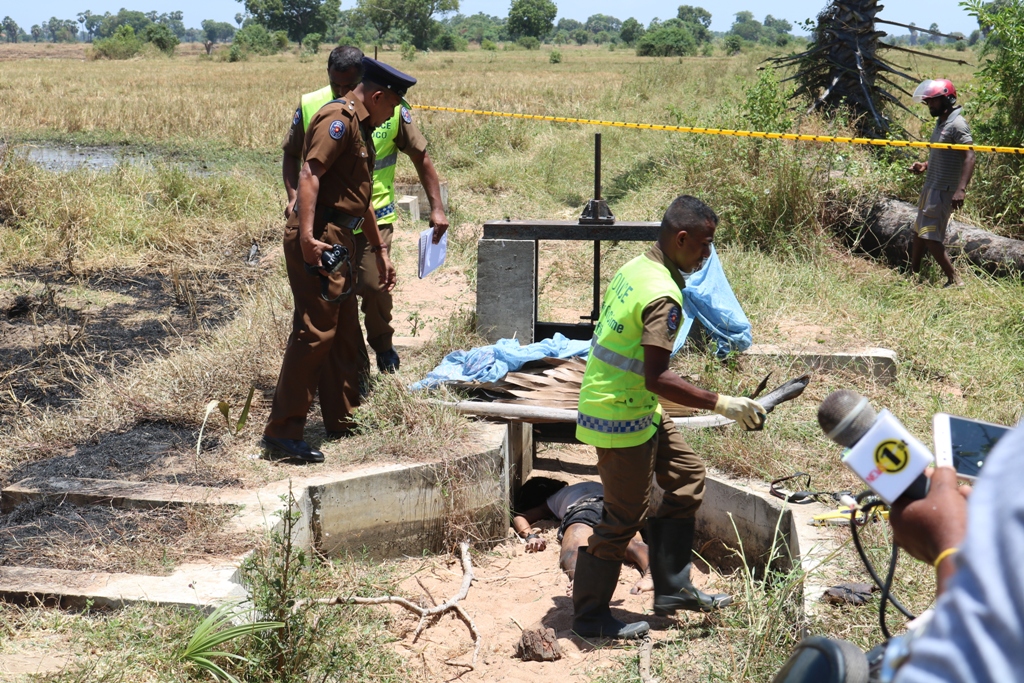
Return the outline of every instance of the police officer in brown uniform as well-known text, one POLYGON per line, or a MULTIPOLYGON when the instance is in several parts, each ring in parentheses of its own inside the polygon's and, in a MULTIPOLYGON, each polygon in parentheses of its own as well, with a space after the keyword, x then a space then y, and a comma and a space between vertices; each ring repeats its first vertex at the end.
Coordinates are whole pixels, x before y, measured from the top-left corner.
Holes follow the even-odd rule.
POLYGON ((394 288, 396 272, 382 243, 370 202, 375 154, 371 136, 374 129, 389 118, 414 79, 386 65, 364 57, 364 70, 374 72, 373 80, 366 78, 347 94, 322 106, 313 116, 305 138, 296 205, 287 222, 284 239, 284 254, 294 301, 293 328, 287 346, 262 444, 272 457, 282 457, 307 462, 323 462, 323 454, 304 441, 303 434, 307 413, 318 391, 327 438, 337 438, 350 432, 352 410, 360 404, 360 382, 368 370, 368 358, 359 327, 351 260, 356 251, 352 231, 362 226, 375 259, 383 290, 394 288), (324 268, 326 251, 349 264, 329 273, 324 268))

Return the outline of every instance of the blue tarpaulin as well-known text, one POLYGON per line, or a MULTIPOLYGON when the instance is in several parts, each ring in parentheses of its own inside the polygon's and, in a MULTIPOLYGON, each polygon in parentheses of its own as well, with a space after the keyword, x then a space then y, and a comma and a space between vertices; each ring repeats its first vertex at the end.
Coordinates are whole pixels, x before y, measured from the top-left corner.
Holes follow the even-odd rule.
POLYGON ((440 364, 423 379, 410 386, 413 390, 436 387, 447 381, 466 381, 489 382, 499 380, 509 372, 518 370, 527 362, 546 357, 566 358, 574 356, 586 357, 590 347, 590 341, 571 340, 557 332, 553 337, 523 346, 515 339, 501 339, 496 344, 475 348, 468 351, 457 350, 447 355, 440 364))
MULTIPOLYGON (((711 255, 701 270, 688 277, 684 293, 683 321, 675 343, 674 354, 682 348, 694 320, 699 320, 717 345, 717 355, 721 357, 732 351, 745 351, 752 343, 751 326, 728 282, 716 252, 713 247, 711 255)), ((545 357, 567 358, 573 356, 586 357, 590 347, 590 341, 571 340, 557 332, 554 337, 523 346, 515 339, 501 339, 495 344, 476 348, 466 351, 458 350, 447 355, 440 364, 423 379, 410 386, 413 390, 436 387, 447 381, 465 381, 488 382, 499 380, 509 372, 517 371, 527 362, 545 357)))
POLYGON ((673 354, 677 353, 685 342, 693 321, 698 319, 717 344, 717 355, 722 358, 731 351, 743 352, 752 345, 751 325, 734 294, 724 272, 716 251, 713 246, 711 255, 702 269, 687 278, 684 294, 684 320, 676 340, 673 354))

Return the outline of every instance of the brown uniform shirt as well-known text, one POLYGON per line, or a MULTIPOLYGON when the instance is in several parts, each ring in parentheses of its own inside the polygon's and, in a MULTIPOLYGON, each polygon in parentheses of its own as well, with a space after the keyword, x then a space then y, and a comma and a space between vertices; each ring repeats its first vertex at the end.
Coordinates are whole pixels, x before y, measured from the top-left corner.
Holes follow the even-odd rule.
POLYGON ((348 94, 323 106, 313 117, 306 135, 302 155, 307 161, 317 160, 327 169, 321 178, 317 202, 319 206, 332 207, 351 216, 360 217, 364 216, 370 204, 375 153, 371 138, 372 129, 369 122, 369 114, 360 100, 354 99, 348 94))
MULTIPOLYGON (((642 313, 643 330, 641 340, 641 344, 672 350, 680 326, 682 322, 682 311, 678 302, 669 297, 664 297, 647 304, 642 313)), ((671 262, 656 243, 646 252, 645 257, 666 267, 681 290, 685 288, 685 281, 675 264, 671 262)))
MULTIPOLYGON (((396 139, 397 148, 407 154, 411 152, 424 152, 427 147, 427 141, 413 121, 411 112, 403 107, 398 117, 399 127, 396 139)), ((282 144, 282 149, 286 155, 301 159, 305 134, 300 103, 295 112, 287 134, 282 144)), ((384 124, 374 132, 381 131, 390 121, 384 124)))

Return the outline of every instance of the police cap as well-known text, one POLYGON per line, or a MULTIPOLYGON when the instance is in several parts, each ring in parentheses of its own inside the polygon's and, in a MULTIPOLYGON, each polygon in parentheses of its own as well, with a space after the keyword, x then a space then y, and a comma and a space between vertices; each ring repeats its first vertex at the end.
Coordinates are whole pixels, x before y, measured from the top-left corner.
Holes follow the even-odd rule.
POLYGON ((396 93, 399 97, 403 97, 408 89, 416 83, 416 79, 402 72, 387 64, 368 57, 363 57, 364 79, 381 85, 396 93))

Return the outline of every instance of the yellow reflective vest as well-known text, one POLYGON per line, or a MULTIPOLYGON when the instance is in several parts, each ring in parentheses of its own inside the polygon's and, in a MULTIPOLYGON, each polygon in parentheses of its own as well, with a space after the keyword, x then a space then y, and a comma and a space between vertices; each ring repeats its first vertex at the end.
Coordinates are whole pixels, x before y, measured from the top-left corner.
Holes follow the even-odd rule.
POLYGON ((398 151, 396 141, 399 129, 403 106, 398 104, 392 117, 373 131, 373 139, 376 152, 376 158, 373 176, 372 204, 378 224, 390 224, 396 221, 395 200, 395 175, 398 151))
POLYGON ((682 293, 665 266, 641 255, 624 265, 613 277, 606 292, 588 359, 579 397, 576 437, 582 442, 602 448, 623 448, 642 444, 653 436, 661 419, 661 409, 657 396, 645 388, 642 313, 649 303, 669 296, 682 308, 682 293))
POLYGON ((302 95, 300 99, 300 104, 303 123, 303 133, 309 131, 309 125, 313 116, 322 106, 335 99, 332 88, 329 84, 322 89, 302 95))

